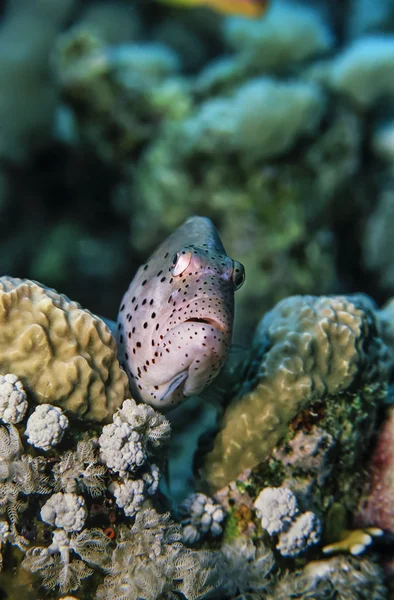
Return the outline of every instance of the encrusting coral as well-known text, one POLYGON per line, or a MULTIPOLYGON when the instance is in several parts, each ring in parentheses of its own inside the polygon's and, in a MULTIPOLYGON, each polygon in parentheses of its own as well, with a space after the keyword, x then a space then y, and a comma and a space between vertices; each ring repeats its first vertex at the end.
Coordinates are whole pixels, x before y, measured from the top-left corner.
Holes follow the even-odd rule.
MULTIPOLYGON (((265 459, 284 435, 291 420, 304 409, 316 402, 344 392, 356 381, 359 386, 384 386, 389 372, 388 350, 379 337, 372 303, 364 296, 342 297, 320 297, 305 296, 285 299, 263 318, 257 330, 253 347, 253 356, 244 388, 226 410, 219 434, 215 439, 213 450, 207 455, 202 475, 211 488, 219 489, 238 475, 243 469, 257 465, 265 459)), ((371 403, 371 416, 377 408, 371 403)))
POLYGON ((27 391, 36 402, 57 405, 76 417, 101 421, 109 420, 114 412, 126 397, 128 388, 127 377, 118 364, 116 345, 111 333, 103 321, 64 296, 33 281, 2 277, 0 283, 0 362, 2 373, 13 373, 19 377, 27 391))

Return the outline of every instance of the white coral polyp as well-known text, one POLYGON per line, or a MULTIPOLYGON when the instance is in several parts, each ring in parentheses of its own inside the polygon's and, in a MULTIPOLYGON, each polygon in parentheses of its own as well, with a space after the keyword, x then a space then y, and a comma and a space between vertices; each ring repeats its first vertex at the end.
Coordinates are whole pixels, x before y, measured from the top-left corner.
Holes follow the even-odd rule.
POLYGON ((279 535, 279 540, 277 546, 278 549, 283 556, 296 556, 306 550, 311 546, 316 544, 320 541, 321 529, 321 525, 317 516, 313 512, 309 511, 299 516, 291 525, 289 529, 279 535))
POLYGON ((158 488, 160 479, 160 473, 159 468, 153 464, 149 466, 149 471, 145 472, 142 476, 142 478, 145 484, 145 490, 148 495, 153 496, 156 492, 158 488))
POLYGON ((20 381, 16 375, 11 374, 7 374, 4 376, 0 376, 0 418, 4 423, 13 424, 21 422, 25 415, 28 406, 27 397, 21 381, 20 381))
POLYGON ((142 443, 141 436, 135 431, 129 423, 123 421, 119 413, 113 416, 113 423, 103 427, 102 433, 99 439, 100 453, 100 457, 101 461, 114 471, 119 473, 121 476, 125 476, 127 472, 133 472, 143 465, 146 459, 145 449, 142 443))
POLYGON ((297 502, 295 495, 289 488, 281 487, 277 488, 271 487, 267 487, 261 491, 254 504, 258 516, 261 520, 262 527, 271 535, 278 533, 287 527, 298 511, 297 502))
POLYGON ((182 523, 183 525, 183 541, 188 544, 193 544, 199 540, 204 535, 209 533, 214 536, 220 535, 223 529, 222 526, 225 516, 224 511, 221 505, 217 504, 209 497, 201 493, 191 494, 180 506, 181 513, 183 513, 182 523))
POLYGON ((84 498, 73 493, 68 493, 58 492, 50 497, 41 509, 41 519, 45 522, 60 529, 63 529, 67 532, 81 531, 85 523, 87 515, 87 511, 84 498))
POLYGON ((69 421, 60 408, 49 404, 40 404, 34 411, 27 421, 27 426, 24 434, 28 437, 27 441, 32 445, 43 450, 48 450, 59 443, 63 436, 65 429, 68 427, 69 421))
POLYGON ((115 497, 117 506, 124 509, 125 515, 131 517, 136 515, 145 499, 145 485, 143 480, 126 480, 122 483, 114 482, 109 486, 109 490, 115 497))

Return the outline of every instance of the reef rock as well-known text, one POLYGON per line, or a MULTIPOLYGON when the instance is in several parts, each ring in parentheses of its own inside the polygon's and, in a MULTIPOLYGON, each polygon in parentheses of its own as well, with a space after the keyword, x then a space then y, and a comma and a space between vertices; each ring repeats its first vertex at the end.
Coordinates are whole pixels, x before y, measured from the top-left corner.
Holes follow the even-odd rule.
POLYGON ((11 372, 18 376, 30 396, 38 403, 48 403, 59 406, 76 417, 102 422, 109 420, 128 394, 127 376, 119 366, 115 341, 110 331, 103 321, 65 296, 33 281, 2 277, 0 281, 0 373, 4 375, 11 372))

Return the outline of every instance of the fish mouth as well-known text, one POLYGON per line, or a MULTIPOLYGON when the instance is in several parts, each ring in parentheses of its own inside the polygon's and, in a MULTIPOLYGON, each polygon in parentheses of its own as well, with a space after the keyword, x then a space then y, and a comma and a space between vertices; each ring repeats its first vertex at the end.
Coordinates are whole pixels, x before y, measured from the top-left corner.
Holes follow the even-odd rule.
POLYGON ((201 323, 209 325, 218 329, 222 331, 224 330, 223 325, 218 321, 214 319, 208 317, 206 318, 198 318, 194 317, 192 318, 186 319, 185 323, 190 322, 201 323))

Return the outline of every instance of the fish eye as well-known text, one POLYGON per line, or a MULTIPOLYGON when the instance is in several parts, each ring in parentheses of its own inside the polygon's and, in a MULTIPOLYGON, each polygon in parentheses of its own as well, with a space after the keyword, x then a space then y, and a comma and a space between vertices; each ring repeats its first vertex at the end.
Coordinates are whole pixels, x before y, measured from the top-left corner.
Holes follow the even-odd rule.
POLYGON ((172 266, 171 271, 173 276, 177 276, 182 274, 186 270, 190 263, 192 258, 192 252, 184 250, 177 252, 174 256, 172 262, 172 266))
POLYGON ((245 280, 245 270, 243 265, 237 261, 233 261, 234 263, 233 274, 232 276, 234 285, 234 289, 237 290, 242 286, 245 280))

